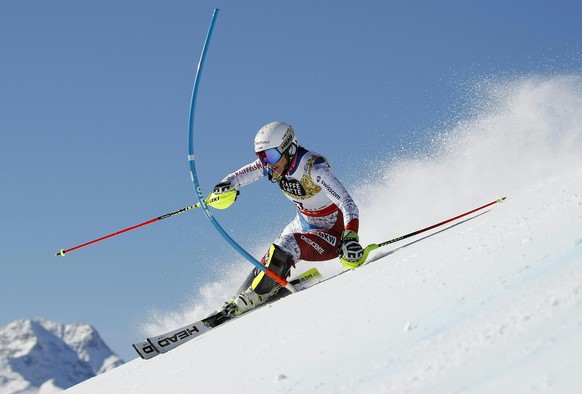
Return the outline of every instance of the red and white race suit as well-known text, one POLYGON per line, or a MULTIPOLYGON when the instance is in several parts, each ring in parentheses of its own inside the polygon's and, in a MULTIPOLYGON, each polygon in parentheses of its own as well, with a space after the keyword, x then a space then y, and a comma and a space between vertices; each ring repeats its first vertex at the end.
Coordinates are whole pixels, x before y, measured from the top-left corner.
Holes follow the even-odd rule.
MULTIPOLYGON (((299 146, 297 152, 292 160, 287 174, 279 179, 278 184, 285 196, 295 203, 297 210, 297 214, 293 221, 288 224, 274 243, 284 250, 292 255, 295 262, 299 260, 316 261, 328 260, 337 257, 341 234, 344 229, 358 231, 359 222, 357 206, 350 195, 342 184, 333 174, 330 166, 324 157, 299 146)), ((268 175, 268 170, 258 159, 224 178, 223 182, 228 180, 237 190, 268 175)))

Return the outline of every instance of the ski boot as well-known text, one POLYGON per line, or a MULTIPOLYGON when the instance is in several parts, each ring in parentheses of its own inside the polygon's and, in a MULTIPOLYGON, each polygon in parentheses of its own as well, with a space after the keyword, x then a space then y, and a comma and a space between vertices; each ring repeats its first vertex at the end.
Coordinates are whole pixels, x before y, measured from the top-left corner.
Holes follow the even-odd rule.
MULTIPOLYGON (((230 319, 248 311, 270 300, 278 298, 287 294, 288 290, 283 288, 272 279, 265 275, 262 270, 255 268, 247 278, 239 290, 239 295, 224 304, 220 311, 226 320, 230 319), (280 295, 277 293, 285 293, 280 295)), ((266 255, 262 259, 262 264, 273 271, 278 275, 284 278, 288 277, 291 269, 295 265, 291 254, 284 251, 278 246, 273 244, 266 255)))
POLYGON ((265 294, 259 294, 250 288, 248 288, 230 301, 226 302, 222 307, 220 311, 222 315, 229 318, 233 318, 254 308, 265 303, 279 291, 280 286, 275 286, 271 291, 265 294))

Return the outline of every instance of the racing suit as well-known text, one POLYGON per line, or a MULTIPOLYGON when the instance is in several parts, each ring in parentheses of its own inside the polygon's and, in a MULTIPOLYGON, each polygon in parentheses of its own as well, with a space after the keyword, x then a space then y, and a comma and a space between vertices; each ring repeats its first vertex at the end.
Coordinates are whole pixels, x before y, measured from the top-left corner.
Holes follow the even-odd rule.
MULTIPOLYGON (((330 260, 336 257, 343 230, 351 230, 358 232, 359 223, 357 206, 343 185, 334 175, 328 162, 323 156, 299 146, 297 152, 292 159, 287 173, 279 178, 278 185, 286 197, 295 203, 297 210, 296 218, 287 225, 279 236, 274 242, 280 249, 290 254, 295 262, 299 260, 314 261, 330 260)), ((268 176, 268 170, 258 159, 224 178, 223 182, 230 182, 235 189, 239 189, 244 186, 268 176)))

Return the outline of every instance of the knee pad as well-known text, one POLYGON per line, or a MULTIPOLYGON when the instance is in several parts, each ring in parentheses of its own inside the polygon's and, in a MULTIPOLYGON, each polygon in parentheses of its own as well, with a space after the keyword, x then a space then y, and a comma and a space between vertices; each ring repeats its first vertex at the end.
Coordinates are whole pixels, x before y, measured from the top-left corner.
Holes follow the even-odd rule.
MULTIPOLYGON (((293 256, 289 253, 284 251, 277 245, 273 244, 270 248, 268 253, 264 256, 261 263, 284 279, 288 276, 291 269, 294 265, 293 256)), ((250 288, 258 294, 260 295, 269 293, 275 286, 279 286, 275 281, 267 276, 264 272, 257 269, 259 271, 252 281, 250 288)))

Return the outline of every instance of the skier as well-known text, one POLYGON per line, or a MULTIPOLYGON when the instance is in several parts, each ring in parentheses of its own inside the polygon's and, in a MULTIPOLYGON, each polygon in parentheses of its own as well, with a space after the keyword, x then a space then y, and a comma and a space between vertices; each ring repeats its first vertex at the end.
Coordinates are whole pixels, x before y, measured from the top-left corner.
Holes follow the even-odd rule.
MULTIPOLYGON (((284 122, 273 122, 261 127, 254 140, 255 152, 258 158, 235 172, 228 175, 213 188, 213 193, 218 195, 229 192, 237 192, 240 188, 265 177, 278 185, 286 197, 295 203, 297 210, 297 215, 284 229, 280 236, 276 239, 260 262, 283 278, 288 277, 297 260, 316 261, 328 260, 339 256, 341 264, 348 268, 355 268, 363 262, 363 249, 359 242, 358 230, 359 223, 357 206, 340 181, 335 177, 327 160, 322 156, 299 145, 293 127, 284 122)), ((239 294, 230 301, 225 303, 221 310, 223 316, 230 318, 247 311, 277 296, 282 287, 258 268, 254 268, 239 290, 239 294)))

